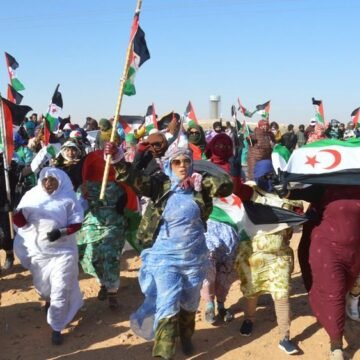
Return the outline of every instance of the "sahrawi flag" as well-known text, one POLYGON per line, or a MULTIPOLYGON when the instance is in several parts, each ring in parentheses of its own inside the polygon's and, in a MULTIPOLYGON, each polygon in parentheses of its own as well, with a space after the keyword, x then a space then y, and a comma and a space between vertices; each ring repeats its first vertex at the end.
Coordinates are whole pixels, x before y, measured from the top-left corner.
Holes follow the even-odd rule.
POLYGON ((142 64, 150 58, 150 54, 145 40, 145 34, 139 25, 139 13, 135 14, 131 32, 130 41, 132 45, 131 54, 129 59, 130 63, 128 69, 127 78, 124 85, 124 94, 130 96, 136 94, 134 83, 136 73, 142 64))
MULTIPOLYGON (((6 142, 5 146, 7 150, 7 159, 11 160, 13 153, 14 149, 13 140, 13 126, 20 126, 25 120, 26 114, 33 109, 28 106, 21 105, 17 105, 10 101, 1 97, 1 103, 3 108, 4 120, 4 124, 6 135, 5 142, 6 142)), ((2 136, 0 136, 0 143, 2 139, 2 136)))
POLYGON ((148 106, 144 121, 144 125, 146 130, 146 134, 150 134, 148 133, 153 129, 158 129, 157 118, 154 104, 148 106))
POLYGON ((356 127, 358 123, 359 119, 360 111, 360 107, 356 108, 351 114, 352 120, 355 126, 356 127))
POLYGON ((49 109, 47 114, 46 115, 46 119, 48 127, 51 132, 57 131, 60 123, 59 118, 61 114, 63 106, 63 102, 61 93, 58 91, 59 87, 59 83, 55 90, 54 94, 52 98, 52 102, 49 106, 49 109))
POLYGON ((241 113, 246 117, 247 117, 251 118, 253 114, 254 113, 250 111, 245 108, 241 103, 239 98, 238 97, 238 102, 239 106, 238 111, 239 109, 241 113))
POLYGON ((278 207, 260 204, 256 204, 250 201, 244 203, 234 194, 224 198, 213 198, 213 209, 209 219, 225 223, 233 227, 238 234, 241 241, 252 239, 254 236, 266 233, 269 234, 294 226, 298 225, 306 221, 306 218, 291 211, 278 207))
POLYGON ((276 144, 273 149, 271 156, 273 167, 274 168, 276 173, 279 174, 279 172, 284 170, 286 166, 291 155, 290 151, 286 148, 288 147, 278 144, 276 144))
POLYGON ((15 58, 6 52, 5 53, 5 57, 11 84, 16 91, 20 91, 25 89, 24 85, 23 85, 17 77, 16 74, 15 70, 19 67, 19 65, 15 58))
POLYGON ((194 124, 199 125, 197 118, 195 114, 194 108, 193 107, 191 102, 190 100, 186 108, 185 113, 185 119, 184 119, 186 124, 188 124, 191 122, 196 123, 194 124))
POLYGON ((325 125, 325 121, 323 105, 322 100, 317 100, 314 98, 312 98, 312 104, 314 105, 316 114, 315 113, 315 117, 317 121, 318 122, 324 125, 325 125))
POLYGON ((19 105, 21 102, 23 98, 23 95, 22 95, 18 92, 9 84, 8 85, 7 96, 8 100, 14 103, 15 104, 19 105))
POLYGON ((269 119, 270 103, 270 101, 265 102, 267 103, 257 105, 256 108, 255 112, 259 114, 265 119, 269 119))
POLYGON ((305 184, 323 184, 354 185, 360 185, 360 138, 353 138, 345 141, 330 139, 326 139, 314 142, 294 150, 284 170, 284 180, 287 182, 297 182, 305 184))

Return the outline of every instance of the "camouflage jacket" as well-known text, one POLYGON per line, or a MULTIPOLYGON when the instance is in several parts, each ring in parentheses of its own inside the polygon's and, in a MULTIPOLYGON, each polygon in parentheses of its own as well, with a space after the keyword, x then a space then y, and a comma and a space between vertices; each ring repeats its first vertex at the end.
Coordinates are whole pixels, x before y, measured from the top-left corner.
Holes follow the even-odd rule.
MULTIPOLYGON (((150 176, 145 174, 143 170, 139 170, 123 160, 114 165, 116 173, 116 181, 125 183, 132 187, 138 195, 149 197, 150 201, 142 218, 137 233, 137 238, 140 244, 146 247, 151 246, 156 238, 161 220, 163 211, 166 205, 167 200, 171 194, 171 182, 167 175, 161 172, 158 172, 150 176)), ((226 174, 220 174, 217 176, 212 176, 207 173, 202 173, 202 187, 201 191, 193 191, 193 197, 200 209, 202 219, 205 225, 212 210, 212 197, 224 197, 231 194, 233 185, 230 177, 226 174)))

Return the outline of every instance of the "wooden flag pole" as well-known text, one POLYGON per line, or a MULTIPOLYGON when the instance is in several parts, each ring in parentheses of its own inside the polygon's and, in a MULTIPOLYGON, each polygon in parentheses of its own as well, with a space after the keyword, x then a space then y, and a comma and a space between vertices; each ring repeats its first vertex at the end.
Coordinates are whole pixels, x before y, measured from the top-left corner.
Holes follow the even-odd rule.
MULTIPOLYGON (((2 99, 0 93, 0 126, 2 139, 3 149, 3 154, 4 172, 6 192, 6 194, 9 206, 11 206, 11 194, 9 176, 9 161, 7 151, 6 134, 5 117, 4 115, 2 99)), ((13 221, 12 210, 9 213, 10 233, 11 239, 14 239, 13 221)))
MULTIPOLYGON (((120 114, 120 110, 122 102, 124 87, 127 77, 129 69, 132 51, 133 39, 130 39, 129 44, 127 50, 123 74, 120 80, 120 84, 119 93, 116 106, 114 120, 113 119, 112 130, 110 140, 112 143, 115 139, 118 118, 120 114)), ((112 156, 107 154, 101 189, 99 199, 103 200, 105 196, 105 190, 107 185, 109 172, 110 171, 111 161, 112 156)), ((135 16, 140 13, 142 4, 142 0, 137 0, 137 4, 135 12, 135 16)))

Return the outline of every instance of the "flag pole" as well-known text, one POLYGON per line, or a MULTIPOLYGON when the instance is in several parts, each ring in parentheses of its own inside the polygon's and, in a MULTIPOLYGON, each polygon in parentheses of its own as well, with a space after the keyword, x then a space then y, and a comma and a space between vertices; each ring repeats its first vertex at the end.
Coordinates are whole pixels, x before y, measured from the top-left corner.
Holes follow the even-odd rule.
MULTIPOLYGON (((11 206, 11 194, 9 176, 9 160, 7 155, 6 132, 5 119, 2 99, 0 93, 0 109, 1 107, 0 116, 0 125, 3 148, 3 154, 4 172, 6 192, 6 194, 9 206, 11 206)), ((9 215, 10 233, 11 239, 14 239, 13 220, 13 215, 12 210, 9 211, 9 215)))
MULTIPOLYGON (((124 90, 125 81, 126 81, 129 69, 130 62, 130 58, 132 53, 132 39, 130 39, 129 44, 127 50, 125 62, 122 76, 120 80, 120 84, 119 93, 115 110, 115 114, 112 126, 112 130, 110 140, 112 143, 115 139, 117 123, 120 112, 124 90)), ((111 162, 112 155, 107 155, 101 188, 99 199, 103 201, 105 194, 105 190, 107 185, 111 162)), ((135 16, 140 14, 142 4, 142 0, 137 0, 137 4, 135 12, 135 16)))

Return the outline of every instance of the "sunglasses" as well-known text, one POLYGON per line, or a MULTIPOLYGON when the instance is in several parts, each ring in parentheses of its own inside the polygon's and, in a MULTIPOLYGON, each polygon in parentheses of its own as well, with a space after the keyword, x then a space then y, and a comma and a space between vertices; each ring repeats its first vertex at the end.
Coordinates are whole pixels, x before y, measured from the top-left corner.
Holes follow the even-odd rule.
POLYGON ((191 131, 188 133, 196 135, 200 135, 200 132, 198 131, 191 131))
POLYGON ((183 159, 176 159, 172 160, 171 164, 175 166, 180 166, 182 164, 185 166, 190 166, 191 162, 191 160, 187 158, 183 159))
POLYGON ((155 148, 161 148, 162 147, 162 143, 160 142, 153 142, 155 143, 150 143, 151 146, 155 148))

